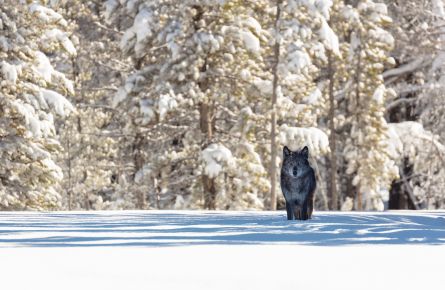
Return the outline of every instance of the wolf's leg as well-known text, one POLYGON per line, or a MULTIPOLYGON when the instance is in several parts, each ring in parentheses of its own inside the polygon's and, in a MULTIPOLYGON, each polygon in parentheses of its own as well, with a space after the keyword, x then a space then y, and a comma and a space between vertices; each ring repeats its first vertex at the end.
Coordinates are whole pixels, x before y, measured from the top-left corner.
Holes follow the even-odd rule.
POLYGON ((293 210, 295 217, 296 220, 301 220, 302 218, 302 207, 300 206, 295 206, 294 211, 293 210))
POLYGON ((311 219, 313 210, 313 206, 314 198, 312 193, 310 197, 309 196, 308 207, 308 219, 311 219))
POLYGON ((303 220, 307 220, 308 218, 308 202, 306 199, 303 204, 301 218, 303 220))
POLYGON ((293 219, 293 215, 291 207, 291 206, 286 200, 286 206, 287 216, 287 220, 291 220, 293 219))

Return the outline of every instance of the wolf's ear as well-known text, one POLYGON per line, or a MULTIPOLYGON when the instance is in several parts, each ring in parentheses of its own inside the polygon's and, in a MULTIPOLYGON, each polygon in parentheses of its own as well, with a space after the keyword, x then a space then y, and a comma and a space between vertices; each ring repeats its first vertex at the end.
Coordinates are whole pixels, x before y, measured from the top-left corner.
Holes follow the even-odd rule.
POLYGON ((309 151, 308 147, 306 146, 301 150, 300 154, 307 159, 308 159, 309 151))
POLYGON ((291 152, 287 146, 284 146, 283 151, 284 157, 286 157, 292 154, 291 153, 291 152))

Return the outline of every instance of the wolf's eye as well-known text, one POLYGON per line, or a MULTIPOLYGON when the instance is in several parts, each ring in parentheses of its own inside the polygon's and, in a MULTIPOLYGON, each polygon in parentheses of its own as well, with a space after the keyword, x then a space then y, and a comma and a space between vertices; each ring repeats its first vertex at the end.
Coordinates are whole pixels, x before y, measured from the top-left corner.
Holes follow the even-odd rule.
POLYGON ((293 170, 292 172, 294 176, 297 176, 297 166, 295 166, 294 165, 293 170))

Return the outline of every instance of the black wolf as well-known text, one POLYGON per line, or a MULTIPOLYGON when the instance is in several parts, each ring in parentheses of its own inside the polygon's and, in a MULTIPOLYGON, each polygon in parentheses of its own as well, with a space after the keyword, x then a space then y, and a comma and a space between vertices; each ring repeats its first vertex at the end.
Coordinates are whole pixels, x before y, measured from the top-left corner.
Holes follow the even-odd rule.
POLYGON ((290 220, 296 219, 301 220, 306 220, 311 218, 313 207, 314 192, 316 188, 316 181, 314 171, 309 164, 308 159, 309 151, 307 145, 300 151, 293 152, 285 146, 283 149, 283 161, 281 171, 281 188, 286 201, 287 219, 290 220))

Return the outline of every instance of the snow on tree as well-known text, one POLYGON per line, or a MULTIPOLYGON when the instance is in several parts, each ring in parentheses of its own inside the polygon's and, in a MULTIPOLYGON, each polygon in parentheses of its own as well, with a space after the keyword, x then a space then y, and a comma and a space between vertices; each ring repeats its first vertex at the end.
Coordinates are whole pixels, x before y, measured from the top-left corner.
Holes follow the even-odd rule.
POLYGON ((443 191, 444 178, 445 174, 443 164, 445 156, 445 146, 438 141, 439 137, 424 129, 420 123, 411 121, 395 123, 389 123, 390 129, 394 134, 390 134, 389 152, 397 157, 398 163, 401 169, 401 180, 399 181, 407 192, 414 209, 419 209, 423 208, 430 209, 443 208, 445 201, 443 191), (410 172, 405 172, 408 167, 410 172))
POLYGON ((25 209, 52 209, 60 207, 60 196, 56 189, 63 176, 61 169, 54 161, 54 157, 61 149, 54 125, 54 115, 64 117, 75 109, 65 97, 74 93, 72 83, 52 66, 48 56, 63 51, 69 55, 75 55, 76 51, 67 34, 62 31, 68 26, 62 16, 53 10, 36 2, 28 4, 18 4, 14 1, 1 1, 0 10, 0 74, 1 78, 0 85, 1 135, 0 154, 1 165, 0 172, 0 209, 20 210, 25 209))
POLYGON ((393 64, 393 59, 387 54, 394 47, 394 40, 390 33, 384 29, 392 22, 387 13, 387 8, 385 4, 371 1, 359 1, 356 7, 345 5, 340 9, 341 16, 338 23, 333 23, 342 34, 342 40, 351 39, 347 44, 348 50, 342 49, 345 68, 340 68, 338 76, 341 81, 342 91, 337 93, 344 96, 346 105, 344 119, 337 117, 337 122, 342 121, 341 127, 346 128, 346 137, 343 145, 344 157, 347 163, 346 174, 352 177, 352 184, 355 188, 355 209, 383 210, 388 197, 387 193, 393 180, 398 177, 398 169, 393 159, 387 154, 385 145, 388 139, 388 126, 384 117, 385 107, 385 99, 393 93, 384 86, 382 74, 385 67, 393 64))
POLYGON ((232 152, 237 152, 233 136, 226 134, 236 122, 237 113, 248 100, 246 82, 236 82, 237 76, 243 75, 246 79, 260 69, 263 62, 261 54, 261 43, 266 41, 267 34, 250 14, 265 2, 260 1, 243 6, 235 1, 166 1, 159 3, 144 1, 134 7, 125 1, 118 4, 114 1, 107 1, 107 7, 111 18, 118 18, 109 11, 122 11, 134 17, 133 23, 125 32, 121 41, 121 47, 124 53, 133 58, 135 72, 129 76, 115 96, 114 105, 124 107, 130 112, 131 125, 126 129, 141 136, 144 144, 144 161, 134 169, 139 172, 145 165, 149 167, 151 176, 146 179, 156 191, 152 195, 156 196, 156 201, 151 201, 152 206, 156 204, 163 207, 178 195, 187 202, 207 208, 215 208, 216 195, 224 190, 225 183, 218 180, 225 177, 224 170, 217 176, 210 176, 202 169, 205 165, 200 157, 202 152, 211 144, 220 144, 232 152))
MULTIPOLYGON (((329 151, 328 142, 319 143, 320 140, 327 141, 327 134, 315 128, 318 124, 318 118, 322 115, 324 99, 315 79, 319 74, 319 64, 327 60, 327 53, 339 54, 338 38, 329 25, 330 11, 333 1, 320 1, 316 2, 306 1, 288 1, 283 3, 283 14, 278 21, 276 31, 271 33, 279 43, 278 49, 279 53, 276 77, 278 85, 275 92, 277 101, 272 116, 272 127, 274 126, 275 112, 277 116, 277 122, 283 124, 279 132, 281 144, 295 149, 308 145, 312 151, 311 157, 321 155, 329 151)), ((271 166, 276 166, 274 161, 271 166)), ((263 93, 267 92, 263 88, 263 93)))
POLYGON ((395 48, 392 54, 396 61, 397 67, 387 70, 383 75, 387 86, 395 90, 396 95, 387 101, 388 117, 391 122, 409 121, 418 120, 429 129, 443 137, 443 125, 442 118, 444 109, 441 103, 441 93, 443 89, 443 80, 442 73, 445 56, 443 52, 443 26, 444 22, 443 7, 443 1, 439 0, 429 1, 410 0, 396 5, 390 5, 390 12, 396 23, 392 26, 392 33, 395 38, 395 48))
MULTIPOLYGON (((249 2, 242 6, 236 1, 209 1, 201 3, 194 1, 165 1, 161 3, 145 1, 133 6, 130 2, 107 1, 107 12, 111 20, 119 18, 116 14, 120 11, 133 16, 133 21, 122 37, 121 48, 126 55, 131 56, 134 62, 135 72, 129 76, 114 98, 114 106, 126 108, 131 114, 131 125, 127 129, 142 135, 147 144, 144 158, 150 171, 151 184, 165 184, 155 194, 160 198, 159 191, 173 195, 191 196, 181 199, 206 208, 215 208, 218 194, 227 198, 224 207, 221 197, 218 202, 220 208, 230 207, 234 200, 252 192, 245 192, 247 183, 261 184, 260 189, 255 189, 253 207, 266 202, 269 186, 265 180, 267 173, 263 165, 270 163, 270 151, 265 133, 270 131, 269 121, 271 117, 269 98, 272 92, 272 79, 271 66, 268 61, 275 38, 282 42, 282 60, 277 67, 280 78, 277 99, 278 122, 295 127, 317 126, 316 112, 321 103, 321 94, 313 80, 318 70, 311 59, 325 57, 324 52, 329 49, 338 54, 338 40, 327 23, 331 1, 308 2, 288 1, 283 4, 283 17, 280 21, 280 37, 275 33, 272 25, 275 3, 267 1, 249 2), (210 144, 221 144, 231 151, 235 162, 241 166, 235 172, 223 171, 217 176, 208 176, 203 168, 205 164, 196 162, 210 144), (180 172, 188 172, 175 186, 171 179, 180 172), (232 180, 245 180, 244 185, 226 188, 232 180), (253 166, 258 169, 256 173, 252 170, 253 166)), ((143 173, 142 163, 134 169, 143 173)), ((304 134, 300 137, 308 137, 312 134, 304 134)))
POLYGON ((442 103, 444 60, 444 0, 349 1, 339 0, 261 0, 255 1, 221 0, 136 0, 87 0, 18 1, 0 0, 0 108, 2 115, 0 154, 0 209, 144 209, 157 208, 260 209, 282 207, 283 203, 276 179, 283 145, 295 150, 308 146, 318 181, 315 203, 318 209, 379 210, 386 208, 444 208, 444 124, 445 108, 442 103))
MULTIPOLYGON (((410 122, 419 122, 418 126, 424 127, 426 131, 435 134, 434 143, 438 142, 444 144, 444 117, 445 108, 442 101, 443 87, 443 69, 445 56, 443 52, 443 32, 444 18, 443 1, 439 0, 429 1, 409 0, 396 3, 388 1, 389 12, 395 23, 391 30, 395 40, 395 48, 392 54, 396 61, 396 67, 385 71, 383 75, 387 86, 397 93, 387 101, 387 119, 391 122, 398 122, 415 125, 410 122)), ((440 205, 443 198, 443 193, 439 188, 443 178, 438 175, 441 171, 428 170, 422 169, 418 173, 414 168, 421 169, 412 163, 414 158, 406 159, 398 163, 401 174, 401 179, 395 182, 390 192, 390 208, 413 208, 417 206, 421 208, 434 208, 434 204, 440 205), (428 184, 435 184, 435 186, 429 185, 416 193, 422 192, 426 195, 421 198, 418 194, 414 199, 409 184, 428 184), (423 202, 428 198, 429 202, 423 202)), ((428 156, 436 160, 442 160, 440 151, 432 144, 419 149, 419 156, 428 156)))
POLYGON ((61 13, 70 25, 71 36, 77 48, 77 54, 69 58, 58 58, 53 61, 62 68, 65 74, 72 76, 75 95, 71 100, 76 107, 76 112, 72 114, 62 123, 55 123, 57 128, 64 151, 58 158, 65 177, 61 184, 63 207, 67 209, 111 209, 134 208, 135 204, 130 195, 122 195, 122 190, 117 181, 118 172, 124 169, 124 156, 120 156, 119 147, 125 138, 117 124, 120 120, 116 116, 121 116, 125 112, 118 112, 109 105, 112 96, 121 80, 121 74, 128 70, 129 66, 120 61, 120 53, 118 45, 119 32, 103 26, 104 18, 101 14, 103 1, 71 1, 52 1, 51 7, 61 13))

